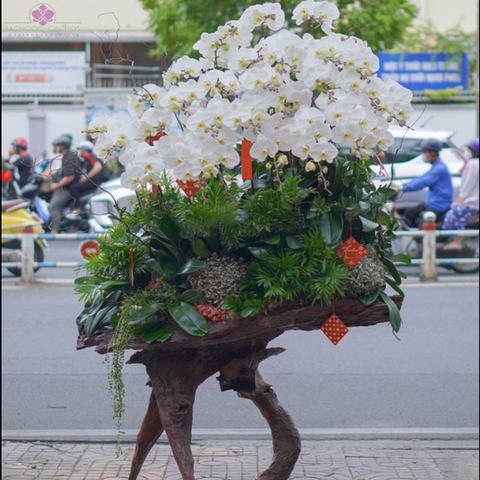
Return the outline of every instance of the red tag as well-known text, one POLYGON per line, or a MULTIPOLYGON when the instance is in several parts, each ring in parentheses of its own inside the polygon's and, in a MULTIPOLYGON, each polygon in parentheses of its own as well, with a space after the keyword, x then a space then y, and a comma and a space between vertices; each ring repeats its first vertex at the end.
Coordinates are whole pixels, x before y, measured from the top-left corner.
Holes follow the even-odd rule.
POLYGON ((339 318, 333 313, 326 322, 322 325, 321 329, 335 346, 346 334, 349 330, 339 318))
POLYGON ((349 268, 353 268, 360 260, 368 254, 368 251, 358 242, 351 236, 339 247, 338 255, 349 268))
POLYGON ((187 196, 189 198, 190 198, 196 194, 205 183, 202 179, 197 179, 199 180, 189 180, 185 182, 181 180, 176 180, 177 183, 187 196))
POLYGON ((252 159, 250 154, 250 150, 252 145, 252 143, 248 140, 243 139, 242 142, 242 150, 241 154, 242 164, 242 180, 253 180, 252 163, 252 159))

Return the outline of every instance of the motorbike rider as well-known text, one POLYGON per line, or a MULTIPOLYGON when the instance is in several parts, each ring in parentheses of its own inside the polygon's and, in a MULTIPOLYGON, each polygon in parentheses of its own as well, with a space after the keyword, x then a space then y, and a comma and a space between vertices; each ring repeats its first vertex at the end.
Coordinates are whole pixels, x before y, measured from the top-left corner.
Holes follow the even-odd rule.
POLYGON ((83 141, 78 148, 80 162, 83 163, 83 171, 77 180, 71 183, 69 189, 74 201, 74 212, 79 212, 80 208, 80 198, 82 194, 88 193, 94 191, 103 181, 103 164, 93 153, 94 144, 89 141, 83 141))
POLYGON ((11 147, 8 152, 8 158, 10 162, 16 169, 17 182, 20 188, 27 184, 29 178, 33 172, 35 163, 28 151, 28 143, 26 139, 22 137, 17 137, 12 140, 11 147))
POLYGON ((55 234, 59 232, 59 225, 61 218, 61 211, 63 207, 69 204, 72 200, 72 195, 68 187, 78 179, 81 174, 81 165, 77 153, 70 150, 71 146, 71 140, 63 134, 52 142, 54 154, 61 155, 61 166, 59 170, 52 173, 51 175, 53 182, 51 185, 52 196, 50 200, 50 227, 51 233, 55 234))
MULTIPOLYGON (((467 162, 462 174, 461 184, 460 188, 459 195, 446 215, 443 224, 442 229, 449 230, 464 230, 470 217, 479 213, 479 138, 474 138, 467 143, 467 148, 469 153, 467 162)), ((452 250, 461 250, 463 247, 462 237, 452 237, 449 243, 441 249, 445 251, 452 250)))
POLYGON ((429 190, 426 202, 407 209, 404 215, 406 221, 410 227, 420 227, 421 215, 427 210, 435 213, 437 217, 437 221, 442 221, 452 202, 453 196, 453 188, 451 175, 447 167, 438 154, 442 148, 442 143, 435 139, 425 139, 421 143, 417 150, 422 152, 423 160, 433 166, 423 175, 412 180, 401 187, 393 186, 398 192, 413 192, 421 190, 427 186, 429 190))

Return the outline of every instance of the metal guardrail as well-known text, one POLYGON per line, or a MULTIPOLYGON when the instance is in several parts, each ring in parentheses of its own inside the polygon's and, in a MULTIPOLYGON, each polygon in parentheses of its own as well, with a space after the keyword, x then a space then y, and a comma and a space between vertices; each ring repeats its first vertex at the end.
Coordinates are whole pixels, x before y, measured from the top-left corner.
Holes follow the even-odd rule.
MULTIPOLYGON (((479 258, 448 258, 436 259, 436 241, 437 237, 459 236, 464 237, 474 237, 479 235, 479 230, 436 230, 435 223, 436 217, 428 211, 424 216, 424 230, 406 231, 395 232, 398 237, 407 236, 423 238, 423 257, 419 259, 412 259, 411 264, 421 266, 420 279, 426 281, 437 281, 436 265, 468 264, 479 263, 479 258)), ((25 227, 21 234, 2 234, 2 240, 12 240, 16 239, 21 241, 22 262, 2 262, 2 268, 21 268, 21 280, 25 282, 34 282, 34 268, 73 268, 82 267, 86 262, 34 262, 34 241, 37 239, 54 241, 59 240, 82 240, 95 239, 106 234, 34 234, 31 227, 25 227)), ((401 261, 396 263, 402 265, 401 261)))

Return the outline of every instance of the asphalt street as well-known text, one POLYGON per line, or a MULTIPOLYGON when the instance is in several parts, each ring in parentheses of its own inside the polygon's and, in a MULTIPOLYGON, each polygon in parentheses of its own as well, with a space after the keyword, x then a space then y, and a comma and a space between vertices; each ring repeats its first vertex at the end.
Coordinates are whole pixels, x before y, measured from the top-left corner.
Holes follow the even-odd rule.
MULTIPOLYGON (((421 284, 413 276, 405 285, 406 296, 402 310, 403 324, 397 340, 387 324, 351 329, 336 347, 320 332, 287 332, 269 344, 286 348, 285 352, 264 362, 260 368, 262 375, 272 386, 300 429, 315 438, 316 432, 329 432, 333 435, 359 435, 371 432, 391 432, 425 438, 435 438, 441 434, 462 436, 477 431, 479 394, 479 351, 478 276, 457 277, 445 275, 438 284, 421 284)), ((115 432, 116 423, 112 418, 112 405, 107 393, 108 381, 104 358, 92 349, 77 351, 75 317, 83 309, 72 289, 71 280, 60 284, 58 278, 73 278, 76 272, 57 269, 57 282, 52 281, 52 269, 36 274, 41 283, 23 286, 6 273, 2 280, 2 431, 13 437, 34 432, 69 432, 76 438, 99 438, 104 432, 115 432)), ((231 391, 221 393, 213 376, 198 389, 194 413, 194 429, 205 434, 228 432, 266 432, 267 425, 254 406, 231 391)), ((124 370, 126 393, 126 408, 122 426, 128 432, 137 432, 145 412, 149 393, 146 374, 142 365, 125 365, 124 370)), ((56 261, 72 261, 72 246, 68 257, 56 261)))

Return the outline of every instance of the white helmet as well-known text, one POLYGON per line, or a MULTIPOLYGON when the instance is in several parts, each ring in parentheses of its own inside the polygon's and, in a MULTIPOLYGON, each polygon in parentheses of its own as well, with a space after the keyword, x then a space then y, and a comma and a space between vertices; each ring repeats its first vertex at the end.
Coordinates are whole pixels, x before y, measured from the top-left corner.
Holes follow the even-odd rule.
POLYGON ((79 149, 83 149, 90 152, 93 151, 94 146, 92 142, 88 141, 84 141, 80 143, 80 145, 76 148, 79 149))

